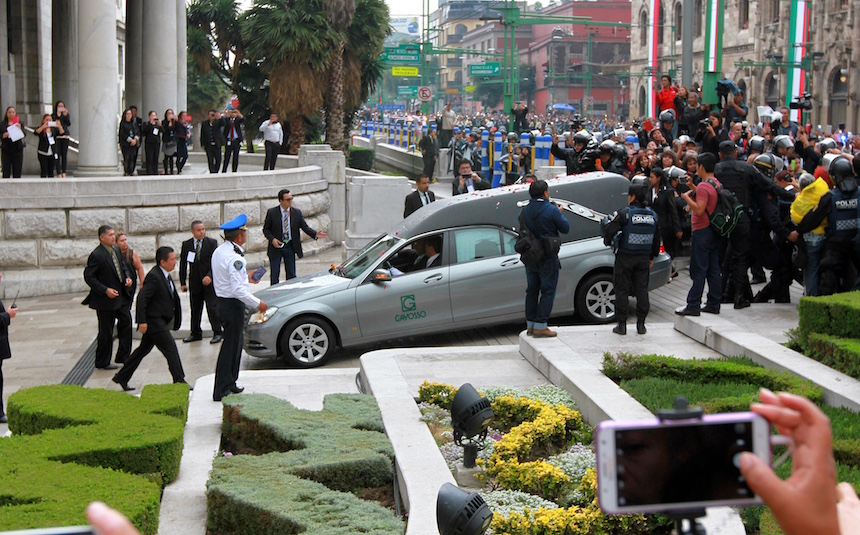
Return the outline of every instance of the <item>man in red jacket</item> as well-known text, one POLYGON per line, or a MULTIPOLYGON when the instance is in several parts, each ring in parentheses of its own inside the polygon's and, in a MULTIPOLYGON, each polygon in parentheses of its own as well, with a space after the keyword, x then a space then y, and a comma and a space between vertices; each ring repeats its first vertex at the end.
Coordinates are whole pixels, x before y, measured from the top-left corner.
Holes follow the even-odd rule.
MULTIPOLYGON (((679 117, 678 110, 674 102, 677 93, 676 88, 672 86, 672 78, 668 75, 662 75, 661 80, 662 86, 661 90, 657 92, 656 99, 657 103, 656 117, 660 117, 661 112, 668 110, 673 110, 675 117, 679 117)), ((677 139, 677 119, 672 129, 672 137, 677 139)))

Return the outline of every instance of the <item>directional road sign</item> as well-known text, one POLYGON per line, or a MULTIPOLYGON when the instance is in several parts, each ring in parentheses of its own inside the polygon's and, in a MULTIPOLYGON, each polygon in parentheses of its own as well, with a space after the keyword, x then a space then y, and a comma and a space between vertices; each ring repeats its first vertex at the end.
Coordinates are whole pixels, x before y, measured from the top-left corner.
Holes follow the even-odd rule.
POLYGON ((418 86, 398 86, 398 96, 407 96, 412 98, 417 97, 418 91, 418 86))
POLYGON ((380 61, 389 63, 406 64, 415 64, 419 63, 420 59, 418 52, 394 50, 391 51, 387 50, 380 55, 380 61))
POLYGON ((415 77, 419 76, 419 67, 396 66, 392 68, 392 76, 409 77, 415 77))
POLYGON ((469 74, 472 76, 497 76, 501 74, 501 66, 500 62, 486 62, 482 64, 471 64, 469 67, 469 74))
POLYGON ((424 101, 429 101, 432 96, 432 92, 431 87, 423 86, 418 89, 418 96, 419 100, 424 101))
POLYGON ((400 111, 405 109, 405 105, 401 104, 378 104, 377 109, 381 111, 400 111))

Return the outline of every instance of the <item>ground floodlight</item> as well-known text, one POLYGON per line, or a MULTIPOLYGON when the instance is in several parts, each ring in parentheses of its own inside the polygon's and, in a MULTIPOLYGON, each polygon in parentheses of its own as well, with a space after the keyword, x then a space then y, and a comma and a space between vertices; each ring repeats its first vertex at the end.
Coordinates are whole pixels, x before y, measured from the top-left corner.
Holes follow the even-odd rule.
POLYGON ((465 383, 460 387, 451 404, 451 411, 454 440, 456 444, 464 447, 464 467, 469 468, 474 468, 479 444, 486 438, 487 429, 494 416, 490 401, 479 394, 475 388, 469 383, 465 383), (463 438, 468 441, 464 445, 463 438))
POLYGON ((479 493, 466 491, 450 483, 444 483, 440 488, 437 495, 437 524, 440 535, 481 535, 486 532, 492 521, 493 513, 479 493))

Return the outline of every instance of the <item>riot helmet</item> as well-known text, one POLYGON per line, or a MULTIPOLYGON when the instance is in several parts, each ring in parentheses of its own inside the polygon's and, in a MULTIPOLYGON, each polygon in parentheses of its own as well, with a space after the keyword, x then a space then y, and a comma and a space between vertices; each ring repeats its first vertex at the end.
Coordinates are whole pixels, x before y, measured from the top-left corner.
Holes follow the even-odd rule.
POLYGON ((773 180, 776 174, 783 169, 784 165, 782 158, 773 154, 765 153, 767 154, 762 154, 756 157, 753 164, 762 174, 771 180, 773 180))
POLYGON ((765 145, 766 141, 764 137, 760 136, 753 136, 748 143, 748 150, 760 153, 765 153, 765 145))

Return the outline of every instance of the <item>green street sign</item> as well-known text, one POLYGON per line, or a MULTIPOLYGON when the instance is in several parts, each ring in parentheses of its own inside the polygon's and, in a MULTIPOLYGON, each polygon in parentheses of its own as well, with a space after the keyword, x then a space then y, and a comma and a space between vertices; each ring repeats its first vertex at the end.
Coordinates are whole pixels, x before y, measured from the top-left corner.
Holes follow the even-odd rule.
POLYGON ((401 52, 409 52, 417 54, 420 50, 420 44, 399 44, 396 49, 401 52))
POLYGON ((486 62, 482 64, 471 64, 469 67, 469 72, 470 76, 499 76, 501 73, 501 66, 500 62, 486 62))
POLYGON ((416 64, 420 61, 418 52, 395 50, 386 50, 380 57, 380 61, 395 64, 416 64))
POLYGON ((398 96, 405 96, 415 98, 417 98, 418 92, 418 86, 398 86, 398 96))

